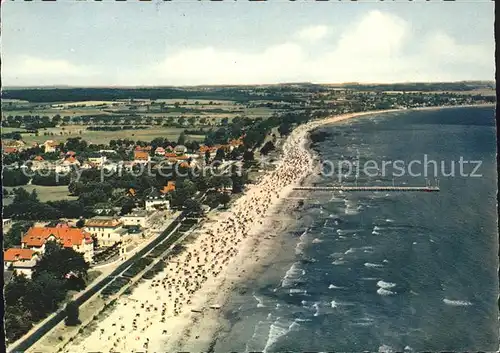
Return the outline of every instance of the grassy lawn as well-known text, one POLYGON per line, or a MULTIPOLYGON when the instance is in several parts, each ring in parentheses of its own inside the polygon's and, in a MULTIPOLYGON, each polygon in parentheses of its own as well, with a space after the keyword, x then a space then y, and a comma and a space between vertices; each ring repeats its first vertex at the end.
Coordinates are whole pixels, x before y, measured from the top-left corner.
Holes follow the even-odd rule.
MULTIPOLYGON (((86 130, 86 126, 75 125, 64 126, 64 131, 62 128, 49 128, 39 130, 39 137, 32 134, 23 134, 23 140, 27 143, 31 143, 35 142, 40 143, 50 139, 57 141, 64 141, 68 138, 75 137, 80 137, 89 142, 99 144, 106 144, 113 139, 127 139, 149 141, 158 137, 168 138, 169 140, 176 141, 184 128, 158 127, 153 127, 146 129, 111 131, 94 131, 86 130), (44 132, 54 133, 54 136, 43 136, 44 132)), ((187 140, 195 140, 202 141, 205 136, 195 135, 186 135, 187 140)))
MULTIPOLYGON (((34 190, 36 190, 38 197, 41 202, 53 201, 62 200, 76 200, 77 197, 69 195, 68 188, 67 186, 48 186, 28 185, 23 186, 19 186, 30 193, 34 190)), ((4 203, 12 203, 12 198, 4 199, 4 203)), ((10 192, 16 187, 3 187, 10 192)))

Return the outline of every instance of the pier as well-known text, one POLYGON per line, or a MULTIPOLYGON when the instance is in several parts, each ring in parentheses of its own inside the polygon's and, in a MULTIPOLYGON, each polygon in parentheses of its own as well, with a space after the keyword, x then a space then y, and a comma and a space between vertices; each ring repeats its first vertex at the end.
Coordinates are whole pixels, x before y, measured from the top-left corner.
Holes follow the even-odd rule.
POLYGON ((315 187, 312 186, 308 187, 294 187, 293 190, 323 191, 340 191, 344 192, 363 191, 372 191, 395 192, 439 192, 440 188, 437 186, 333 186, 315 187))

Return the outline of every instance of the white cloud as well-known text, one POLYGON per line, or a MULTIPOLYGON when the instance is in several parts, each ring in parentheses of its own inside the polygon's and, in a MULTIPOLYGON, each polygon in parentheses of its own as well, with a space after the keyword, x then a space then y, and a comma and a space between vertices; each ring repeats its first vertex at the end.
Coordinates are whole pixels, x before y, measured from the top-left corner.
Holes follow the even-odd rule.
POLYGON ((145 85, 249 84, 308 81, 318 83, 359 82, 447 81, 494 78, 494 42, 492 37, 488 44, 464 44, 454 35, 436 31, 416 35, 410 23, 397 16, 379 11, 371 11, 347 26, 341 28, 334 39, 331 35, 331 27, 320 25, 305 27, 283 43, 277 43, 259 51, 225 48, 214 46, 181 48, 159 60, 139 66, 128 66, 126 61, 98 75, 93 67, 77 65, 65 60, 50 60, 31 57, 24 57, 14 63, 3 63, 2 72, 11 82, 13 78, 21 77, 26 79, 34 77, 46 84, 57 84, 62 83, 78 85, 88 84, 145 85))
POLYGON ((307 41, 313 42, 318 41, 326 37, 328 33, 330 30, 328 26, 324 25, 314 25, 316 26, 312 26, 304 28, 298 32, 297 37, 300 39, 307 41))
POLYGON ((290 79, 294 79, 296 70, 299 70, 306 60, 302 49, 299 45, 292 43, 285 43, 280 45, 272 46, 259 53, 247 53, 224 50, 217 50, 212 47, 182 50, 168 57, 154 69, 156 74, 174 84, 199 84, 236 83, 247 84, 290 79))
MULTIPOLYGON (((491 49, 480 45, 463 45, 451 36, 440 32, 427 34, 426 39, 416 38, 412 33, 411 24, 398 17, 378 11, 372 11, 351 26, 345 28, 331 49, 321 52, 315 47, 313 51, 306 42, 300 40, 270 47, 257 53, 220 49, 215 47, 181 50, 169 56, 155 68, 155 77, 160 77, 163 84, 242 84, 305 81, 322 83, 335 82, 380 82, 425 81, 475 79, 493 79, 494 61, 491 49), (478 69, 470 71, 463 67, 464 64, 478 65, 478 69), (408 54, 408 48, 413 50, 413 54, 408 54)), ((323 39, 328 31, 327 26, 313 26, 301 30, 297 38, 312 41, 323 39)))
POLYGON ((21 56, 14 59, 4 58, 2 65, 2 75, 8 78, 9 84, 14 84, 17 82, 9 82, 18 80, 23 81, 27 78, 43 78, 49 80, 55 80, 58 82, 49 82, 52 84, 66 83, 71 84, 67 78, 85 78, 90 77, 98 73, 96 69, 85 65, 76 65, 66 60, 58 59, 44 59, 32 56, 21 56))

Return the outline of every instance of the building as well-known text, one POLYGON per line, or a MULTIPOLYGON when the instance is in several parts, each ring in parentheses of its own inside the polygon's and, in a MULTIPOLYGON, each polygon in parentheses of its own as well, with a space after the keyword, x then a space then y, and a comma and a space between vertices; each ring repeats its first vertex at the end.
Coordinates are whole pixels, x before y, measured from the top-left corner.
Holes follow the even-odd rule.
POLYGON ((80 163, 74 156, 70 156, 66 158, 65 158, 62 164, 66 166, 79 166, 80 164, 80 163))
POLYGON ((178 155, 182 155, 186 153, 187 153, 187 147, 186 147, 183 145, 177 145, 174 149, 174 153, 176 153, 178 155))
MULTIPOLYGON (((25 149, 26 145, 22 140, 3 140, 2 143, 2 145, 5 153, 5 149, 9 148, 13 148, 17 151, 13 152, 9 152, 11 153, 15 153, 23 151, 25 149)), ((12 151, 14 150, 9 150, 12 151)))
POLYGON ((157 147, 155 150, 155 155, 162 156, 164 156, 166 152, 164 148, 162 147, 157 147))
POLYGON ((7 218, 3 219, 2 220, 2 229, 3 233, 7 233, 11 228, 13 223, 12 220, 13 219, 7 218))
POLYGON ((49 241, 56 241, 66 248, 71 248, 77 252, 82 253, 86 261, 89 262, 93 262, 93 240, 90 233, 79 228, 72 228, 66 225, 59 225, 55 227, 34 226, 30 228, 23 237, 21 243, 21 247, 24 249, 30 249, 42 255, 45 251, 45 244, 49 241))
POLYGON ((45 153, 51 153, 56 152, 57 148, 59 147, 59 143, 56 142, 52 140, 48 140, 43 143, 45 153))
POLYGON ((175 191, 175 181, 168 181, 167 185, 164 186, 163 189, 160 190, 160 193, 165 194, 166 194, 172 191, 175 191))
POLYGON ((164 194, 157 190, 153 188, 152 188, 149 194, 146 198, 145 203, 145 207, 146 211, 154 211, 160 209, 168 210, 170 207, 170 203, 166 196, 166 194, 164 194))
POLYGON ((11 248, 4 251, 4 269, 9 270, 18 275, 24 275, 28 278, 31 278, 32 273, 35 266, 38 260, 39 256, 34 250, 18 248, 11 248))
POLYGON ((94 218, 87 220, 85 224, 84 229, 97 239, 97 243, 99 246, 103 246, 107 247, 126 240, 126 230, 122 227, 123 223, 119 219, 111 217, 94 217, 94 218))
POLYGON ((138 226, 142 228, 145 228, 147 224, 148 216, 148 211, 144 210, 133 210, 132 212, 128 214, 121 217, 120 220, 122 222, 123 226, 138 226))
POLYGON ((148 152, 142 151, 136 151, 138 150, 134 151, 134 163, 139 164, 147 164, 149 161, 150 163, 150 156, 148 152))
POLYGON ((14 154, 18 152, 18 149, 14 147, 4 147, 3 149, 3 153, 6 154, 14 154))
POLYGON ((88 162, 97 166, 98 167, 102 166, 106 161, 106 156, 100 156, 98 157, 90 157, 88 158, 88 162))

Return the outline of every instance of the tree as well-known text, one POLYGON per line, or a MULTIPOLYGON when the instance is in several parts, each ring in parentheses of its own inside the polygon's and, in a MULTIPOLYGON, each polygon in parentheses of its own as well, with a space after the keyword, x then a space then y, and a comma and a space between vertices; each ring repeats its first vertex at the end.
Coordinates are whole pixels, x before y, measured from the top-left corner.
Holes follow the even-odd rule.
POLYGON ((207 151, 205 151, 205 164, 208 165, 210 161, 210 153, 207 149, 207 151))
POLYGON ((77 304, 73 301, 70 301, 66 306, 65 310, 66 316, 65 322, 66 326, 76 326, 82 323, 79 319, 79 308, 77 304))
POLYGON ((5 233, 3 240, 3 244, 5 249, 15 247, 21 245, 21 239, 24 233, 31 227, 33 223, 29 222, 18 222, 13 224, 7 233, 5 233))
POLYGON ((283 136, 289 134, 291 130, 291 128, 290 124, 286 123, 282 123, 278 128, 278 130, 281 136, 283 136))
POLYGON ((230 202, 231 198, 229 194, 225 192, 223 192, 219 194, 219 202, 224 205, 225 208, 227 208, 227 204, 230 202))
POLYGON ((201 214, 202 210, 200 203, 196 200, 192 199, 188 199, 184 204, 184 207, 188 213, 195 215, 197 215, 201 214))
POLYGON ((275 149, 275 148, 274 144, 270 141, 269 141, 260 149, 260 153, 263 155, 266 155, 271 151, 275 149))
POLYGON ((177 143, 179 145, 184 145, 186 141, 186 139, 184 131, 180 133, 177 143))
MULTIPOLYGON (((81 280, 86 279, 89 265, 84 259, 83 255, 70 248, 62 248, 60 244, 52 241, 50 241, 45 244, 45 252, 44 254, 35 267, 32 277, 35 279, 45 273, 51 274, 54 278, 63 280, 67 278, 69 274, 74 277, 81 280)), ((79 287, 83 284, 79 281, 81 283, 76 283, 75 286, 79 287)))
POLYGON ((224 149, 220 148, 218 148, 215 155, 214 160, 223 161, 225 160, 225 154, 224 149))

